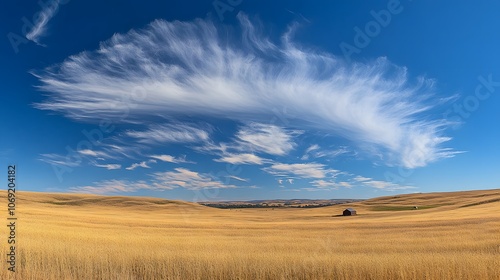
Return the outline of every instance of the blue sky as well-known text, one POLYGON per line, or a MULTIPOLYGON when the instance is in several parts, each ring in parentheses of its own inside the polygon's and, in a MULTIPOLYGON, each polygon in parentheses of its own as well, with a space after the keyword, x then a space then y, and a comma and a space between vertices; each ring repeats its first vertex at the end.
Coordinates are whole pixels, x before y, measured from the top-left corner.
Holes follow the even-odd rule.
POLYGON ((152 196, 193 201, 240 200, 283 198, 365 198, 403 193, 499 188, 500 149, 499 144, 500 66, 499 1, 369 1, 213 1, 42 1, 2 1, 1 83, 2 137, 0 141, 0 158, 4 165, 17 164, 19 189, 34 191, 91 193, 117 195, 152 196))

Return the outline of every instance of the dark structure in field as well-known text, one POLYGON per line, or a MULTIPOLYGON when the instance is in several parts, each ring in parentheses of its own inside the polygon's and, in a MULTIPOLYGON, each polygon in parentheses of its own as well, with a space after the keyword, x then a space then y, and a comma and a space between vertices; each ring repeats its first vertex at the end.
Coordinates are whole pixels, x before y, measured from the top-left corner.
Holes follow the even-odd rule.
POLYGON ((352 208, 348 208, 343 211, 343 216, 349 216, 356 215, 356 210, 352 208))

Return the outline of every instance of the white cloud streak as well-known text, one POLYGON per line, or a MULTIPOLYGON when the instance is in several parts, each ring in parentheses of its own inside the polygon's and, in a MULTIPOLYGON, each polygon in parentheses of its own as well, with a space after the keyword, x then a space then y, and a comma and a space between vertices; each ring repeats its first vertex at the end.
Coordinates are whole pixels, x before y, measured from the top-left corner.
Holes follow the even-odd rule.
MULTIPOLYGON (((184 188, 188 190, 213 189, 220 188, 238 188, 237 186, 229 184, 225 184, 209 175, 192 171, 184 168, 177 168, 173 171, 163 172, 158 172, 150 174, 152 179, 147 181, 141 180, 137 181, 119 180, 107 180, 93 183, 92 185, 74 187, 70 188, 71 193, 72 192, 102 194, 112 193, 135 192, 142 190, 150 190, 159 191, 170 190, 178 188, 184 188)), ((246 180, 235 176, 233 179, 246 182, 246 180)))
POLYGON ((26 38, 40 45, 40 38, 45 35, 47 31, 47 27, 46 27, 48 23, 57 12, 59 8, 60 2, 59 0, 50 0, 48 4, 40 11, 37 20, 34 24, 33 28, 26 34, 26 38))
POLYGON ((79 150, 78 153, 79 153, 86 156, 97 157, 106 157, 106 158, 110 157, 107 153, 102 151, 98 151, 87 149, 83 150, 79 150))
POLYGON ((94 166, 102 168, 105 168, 109 170, 114 170, 121 169, 121 164, 94 164, 94 166))
POLYGON ((309 160, 310 156, 310 153, 315 150, 320 148, 318 147, 320 146, 316 145, 317 144, 311 146, 307 149, 306 150, 301 158, 301 160, 309 160))
POLYGON ((237 176, 231 175, 227 177, 238 181, 244 182, 248 182, 250 180, 242 178, 237 176))
POLYGON ((245 153, 243 154, 228 154, 218 159, 215 159, 216 162, 224 162, 232 164, 250 164, 261 165, 268 161, 267 160, 253 154, 249 154, 245 153))
POLYGON ((270 160, 257 155, 255 153, 284 156, 288 154, 296 145, 293 138, 303 132, 295 130, 288 130, 281 127, 269 124, 257 123, 253 122, 243 126, 238 129, 234 138, 230 143, 215 143, 211 141, 207 141, 201 147, 195 147, 195 150, 202 152, 207 152, 221 157, 213 160, 217 162, 224 162, 232 164, 251 164, 260 165, 273 162, 270 160))
POLYGON ((155 163, 158 161, 154 160, 151 160, 147 161, 143 161, 139 163, 135 163, 125 169, 128 170, 133 170, 139 167, 146 168, 152 168, 147 164, 150 163, 155 163))
POLYGON ((278 126, 259 123, 251 123, 238 131, 236 135, 239 149, 246 151, 251 150, 249 151, 261 152, 269 154, 282 156, 288 154, 296 146, 293 140, 293 136, 302 133, 299 131, 288 131, 278 126))
POLYGON ((311 185, 319 189, 337 189, 341 187, 346 188, 351 188, 355 186, 366 187, 372 188, 385 191, 396 191, 400 190, 417 189, 413 186, 401 185, 387 181, 375 180, 368 178, 360 176, 356 176, 356 177, 342 181, 326 180, 321 179, 312 181, 311 185))
POLYGON ((410 186, 405 186, 397 184, 391 182, 383 181, 369 180, 371 181, 363 181, 362 183, 366 186, 377 189, 381 190, 390 191, 404 190, 411 189, 416 189, 416 187, 410 186))
POLYGON ((355 181, 360 182, 370 181, 373 179, 361 176, 356 176, 354 179, 355 181))
POLYGON ((152 158, 165 162, 174 163, 178 164, 179 163, 193 163, 195 162, 187 161, 185 157, 176 157, 169 155, 151 155, 148 157, 152 158))
POLYGON ((315 158, 315 159, 319 158, 328 157, 332 158, 335 157, 348 153, 350 151, 345 147, 340 147, 336 149, 330 150, 321 150, 320 146, 316 144, 315 144, 306 149, 306 150, 304 154, 301 158, 303 160, 307 160, 311 157, 315 158))
POLYGON ((80 166, 81 162, 81 159, 73 157, 65 156, 57 154, 40 154, 41 158, 39 160, 52 165, 59 166, 75 167, 80 166))
POLYGON ((130 137, 135 138, 141 143, 155 144, 174 143, 186 143, 203 142, 209 140, 209 132, 203 129, 187 124, 182 124, 171 124, 155 125, 151 126, 148 130, 142 131, 129 131, 125 134, 130 137))
POLYGON ((289 164, 277 163, 267 167, 263 168, 263 170, 273 175, 280 176, 288 176, 292 175, 297 176, 301 178, 324 178, 328 175, 338 173, 339 171, 331 169, 327 169, 325 165, 316 163, 307 163, 289 164))
POLYGON ((102 181, 94 183, 94 185, 88 186, 84 186, 74 187, 70 188, 70 192, 81 193, 104 194, 114 193, 133 192, 144 189, 154 189, 144 181, 137 181, 137 182, 122 180, 105 180, 107 181, 102 181))
MULTIPOLYGON (((239 14, 242 39, 233 41, 227 28, 218 30, 213 22, 202 20, 187 22, 156 20, 143 29, 132 30, 125 34, 117 34, 101 44, 99 50, 72 55, 59 65, 34 74, 41 82, 40 89, 52 93, 50 98, 36 106, 40 109, 58 111, 76 119, 101 118, 123 115, 123 106, 116 106, 116 100, 130 97, 134 101, 126 103, 129 118, 139 118, 145 115, 153 115, 218 117, 247 122, 261 122, 272 117, 276 108, 286 108, 293 120, 294 127, 307 130, 318 130, 345 137, 372 154, 382 154, 387 165, 397 164, 410 168, 422 166, 439 159, 453 156, 456 152, 440 147, 451 138, 441 135, 447 125, 444 120, 434 119, 426 113, 438 103, 433 100, 433 81, 421 77, 415 84, 409 80, 406 68, 393 65, 384 58, 365 63, 348 64, 334 55, 305 48, 292 41, 293 28, 283 35, 280 45, 262 35, 246 16, 239 14)), ((262 140, 243 133, 238 136, 242 142, 257 150, 276 155, 286 154, 293 146, 268 146, 262 140)), ((172 142, 194 141, 205 136, 200 134, 193 138, 182 135, 171 136, 160 131, 150 131, 151 139, 140 133, 129 133, 145 141, 172 142)), ((254 128, 271 135, 276 131, 254 128)))
POLYGON ((225 184, 209 175, 196 172, 183 168, 176 168, 175 171, 162 172, 158 172, 153 174, 154 182, 153 186, 158 189, 173 189, 179 187, 185 188, 191 190, 207 189, 220 188, 237 188, 237 186, 225 184))
POLYGON ((310 183, 317 188, 325 189, 328 188, 338 189, 339 187, 350 188, 352 187, 352 184, 348 182, 343 181, 341 182, 330 181, 322 180, 316 180, 310 183))

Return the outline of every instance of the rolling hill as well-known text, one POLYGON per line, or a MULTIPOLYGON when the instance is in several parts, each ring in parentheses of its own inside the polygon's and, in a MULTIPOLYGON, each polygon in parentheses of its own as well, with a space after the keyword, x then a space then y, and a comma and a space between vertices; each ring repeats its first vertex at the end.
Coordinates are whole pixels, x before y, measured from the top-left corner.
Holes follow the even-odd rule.
MULTIPOLYGON (((5 269, 0 272, 0 279, 475 279, 500 279, 500 206, 500 190, 486 190, 446 193, 412 194, 382 197, 346 204, 314 208, 277 208, 219 209, 188 202, 140 197, 18 192, 18 251, 19 267, 14 277, 5 269), (346 207, 354 207, 360 215, 349 217, 339 216, 346 207)), ((7 246, 1 246, 0 252, 4 257, 7 253, 7 246)))

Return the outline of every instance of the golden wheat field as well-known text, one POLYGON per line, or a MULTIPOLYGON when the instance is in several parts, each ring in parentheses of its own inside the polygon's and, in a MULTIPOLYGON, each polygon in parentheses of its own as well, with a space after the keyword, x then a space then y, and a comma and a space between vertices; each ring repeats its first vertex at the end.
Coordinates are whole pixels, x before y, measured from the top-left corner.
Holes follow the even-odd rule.
MULTIPOLYGON (((17 271, 13 273, 7 271, 5 261, 0 275, 1 279, 251 279, 500 279, 500 190, 448 193, 414 194, 378 198, 351 204, 309 209, 252 209, 232 210, 211 208, 192 203, 146 198, 22 192, 18 194, 17 249, 17 271), (337 216, 348 206, 358 210, 358 216, 347 217, 337 216), (419 206, 419 210, 410 210, 414 205, 419 206)), ((7 246, 6 241, 1 247, 1 254, 6 258, 7 246)), ((2 239, 6 240, 8 232, 4 226, 2 239)))

